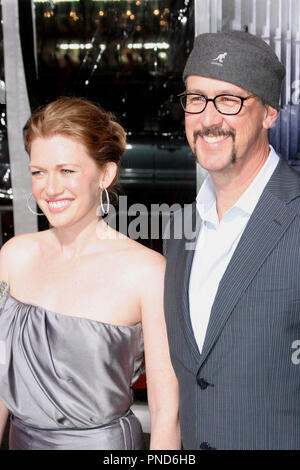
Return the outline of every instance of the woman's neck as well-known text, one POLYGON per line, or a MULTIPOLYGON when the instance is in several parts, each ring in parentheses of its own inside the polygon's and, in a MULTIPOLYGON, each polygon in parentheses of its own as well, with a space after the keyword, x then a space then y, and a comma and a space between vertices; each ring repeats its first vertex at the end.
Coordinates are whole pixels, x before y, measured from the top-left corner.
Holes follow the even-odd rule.
POLYGON ((69 227, 55 227, 51 229, 53 235, 58 246, 58 250, 62 253, 60 254, 67 259, 71 259, 89 251, 91 247, 97 239, 97 233, 98 227, 100 222, 98 218, 94 218, 90 220, 90 221, 73 225, 69 227))

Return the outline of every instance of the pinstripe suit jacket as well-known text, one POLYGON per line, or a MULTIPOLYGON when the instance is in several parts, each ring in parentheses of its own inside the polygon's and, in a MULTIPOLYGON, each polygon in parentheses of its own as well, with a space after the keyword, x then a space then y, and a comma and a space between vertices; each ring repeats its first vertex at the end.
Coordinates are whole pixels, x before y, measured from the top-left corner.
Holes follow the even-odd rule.
MULTIPOLYGON (((292 362, 293 342, 300 339, 300 202, 299 177, 284 161, 280 161, 265 189, 251 217, 220 283, 212 309, 201 355, 198 349, 193 333, 189 314, 188 293, 189 277, 194 251, 186 249, 187 239, 171 237, 166 244, 167 265, 165 279, 165 314, 172 362, 179 382, 180 392, 180 419, 183 449, 300 449, 300 366, 292 362)), ((173 218, 172 224, 182 215, 179 211, 173 218)), ((192 209, 193 215, 197 213, 194 203, 192 209)))

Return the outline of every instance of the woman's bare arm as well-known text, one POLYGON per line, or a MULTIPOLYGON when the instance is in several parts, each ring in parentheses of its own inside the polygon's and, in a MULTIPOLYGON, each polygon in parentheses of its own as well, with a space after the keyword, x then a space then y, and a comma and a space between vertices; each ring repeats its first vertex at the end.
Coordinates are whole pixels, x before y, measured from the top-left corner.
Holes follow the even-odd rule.
POLYGON ((149 267, 145 269, 146 273, 143 282, 141 299, 142 307, 142 320, 145 349, 146 375, 147 380, 148 402, 150 411, 151 425, 151 432, 150 449, 180 449, 180 435, 178 415, 178 383, 170 359, 166 328, 163 309, 163 288, 164 282, 165 260, 161 255, 155 254, 154 260, 149 267))
POLYGON ((2 442, 4 432, 6 425, 8 417, 9 412, 5 405, 0 401, 0 447, 2 442))
MULTIPOLYGON (((9 282, 8 268, 10 261, 10 257, 9 255, 10 251, 9 247, 9 243, 7 243, 0 251, 0 281, 4 281, 9 282)), ((0 446, 1 446, 3 435, 6 425, 8 417, 9 412, 5 405, 0 400, 0 446)))

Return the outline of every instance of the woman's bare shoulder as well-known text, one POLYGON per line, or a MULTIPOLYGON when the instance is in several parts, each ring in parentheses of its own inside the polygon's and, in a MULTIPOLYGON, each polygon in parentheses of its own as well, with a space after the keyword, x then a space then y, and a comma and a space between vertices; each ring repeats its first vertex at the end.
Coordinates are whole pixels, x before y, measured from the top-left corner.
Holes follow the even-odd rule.
POLYGON ((126 251, 125 257, 129 263, 128 266, 137 273, 139 279, 144 282, 146 281, 149 282, 154 281, 157 276, 161 277, 164 273, 166 261, 163 255, 156 251, 145 246, 140 243, 130 239, 127 239, 127 245, 128 249, 126 251))
POLYGON ((28 262, 34 256, 38 255, 43 245, 43 240, 48 236, 43 232, 38 232, 34 233, 28 233, 15 236, 8 240, 2 247, 0 251, 0 266, 6 265, 12 269, 16 266, 21 266, 23 262, 28 262))
POLYGON ((38 247, 43 238, 44 232, 37 232, 35 233, 28 233, 15 236, 8 240, 1 248, 1 252, 11 256, 14 256, 15 253, 23 252, 27 249, 34 249, 38 247))
MULTIPOLYGON (((138 264, 140 269, 143 267, 150 269, 157 268, 161 268, 165 266, 165 260, 164 256, 155 250, 151 249, 141 243, 136 241, 121 233, 116 231, 109 228, 109 237, 111 237, 111 240, 116 240, 118 243, 115 244, 116 250, 116 254, 122 252, 125 259, 130 260, 131 266, 138 264)), ((110 246, 114 246, 113 244, 110 246)))
POLYGON ((155 267, 156 266, 165 266, 165 258, 162 254, 155 250, 147 247, 137 242, 133 242, 138 246, 136 246, 135 251, 137 258, 139 258, 139 261, 143 261, 151 266, 155 267))

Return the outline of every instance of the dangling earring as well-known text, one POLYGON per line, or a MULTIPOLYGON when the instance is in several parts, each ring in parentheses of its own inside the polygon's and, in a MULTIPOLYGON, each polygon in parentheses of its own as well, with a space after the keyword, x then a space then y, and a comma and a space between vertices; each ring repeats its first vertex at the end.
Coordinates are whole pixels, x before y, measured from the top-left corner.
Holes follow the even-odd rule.
POLYGON ((31 198, 32 198, 33 194, 31 192, 27 197, 27 207, 31 213, 33 213, 35 215, 39 216, 43 216, 44 214, 45 213, 40 213, 36 212, 30 207, 29 203, 31 198))
POLYGON ((102 215, 106 215, 109 213, 109 209, 110 203, 109 196, 108 192, 106 188, 102 189, 101 188, 100 195, 100 205, 102 213, 102 215), (106 208, 104 207, 103 200, 103 192, 105 192, 106 202, 106 208))

